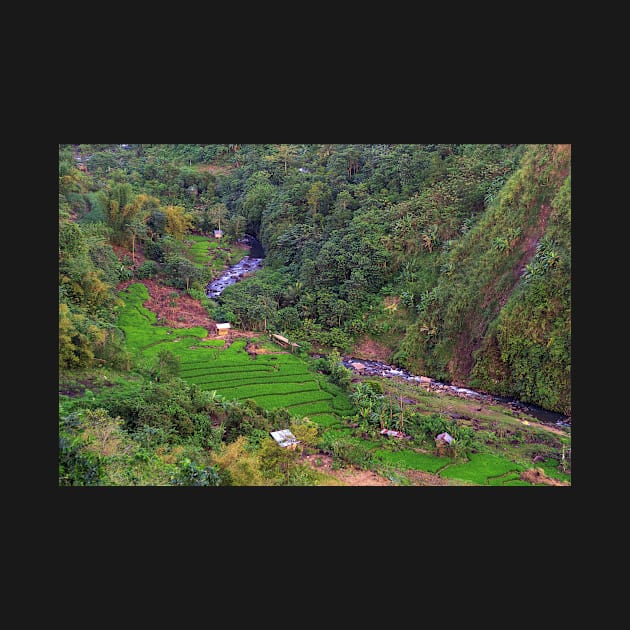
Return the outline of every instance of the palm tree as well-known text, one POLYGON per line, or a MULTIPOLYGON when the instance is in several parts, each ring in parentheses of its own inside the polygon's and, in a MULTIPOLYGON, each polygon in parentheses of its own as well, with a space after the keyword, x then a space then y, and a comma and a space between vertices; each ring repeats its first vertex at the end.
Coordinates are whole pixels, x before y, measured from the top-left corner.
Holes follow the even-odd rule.
POLYGON ((373 411, 371 405, 364 405, 359 407, 358 412, 358 418, 360 427, 363 431, 367 431, 369 429, 370 423, 369 421, 373 414, 373 411))
POLYGON ((394 231, 399 238, 400 238, 403 249, 406 253, 414 253, 417 249, 415 217, 410 214, 406 214, 394 224, 394 231))
POLYGON ((294 304, 297 300, 304 286, 302 282, 296 281, 293 285, 288 286, 283 296, 283 301, 285 305, 290 305, 294 304))
POLYGON ((267 320, 275 315, 276 308, 276 304, 272 297, 268 295, 263 295, 258 297, 254 305, 254 309, 257 317, 263 320, 263 331, 267 333, 267 320))
POLYGON ((431 225, 422 235, 423 246, 426 247, 429 251, 431 253, 434 247, 439 244, 438 225, 431 225))

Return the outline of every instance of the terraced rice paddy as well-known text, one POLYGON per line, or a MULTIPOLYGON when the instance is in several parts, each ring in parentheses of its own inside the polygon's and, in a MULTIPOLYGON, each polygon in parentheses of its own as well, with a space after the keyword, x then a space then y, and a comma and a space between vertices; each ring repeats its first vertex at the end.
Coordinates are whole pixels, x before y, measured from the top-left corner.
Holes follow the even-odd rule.
POLYGON ((320 376, 311 372, 301 358, 288 354, 248 355, 244 349, 246 340, 238 339, 222 352, 209 353, 201 349, 186 354, 181 361, 180 377, 205 389, 216 390, 223 398, 241 400, 252 399, 265 409, 285 408, 294 415, 305 416, 325 424, 339 421, 343 415, 353 413, 347 398, 340 390, 320 376))
POLYGON ((251 399, 267 410, 285 408, 293 415, 309 418, 325 426, 340 424, 343 416, 352 415, 353 409, 346 394, 321 375, 309 370, 308 365, 298 356, 286 353, 249 355, 245 350, 247 339, 238 339, 225 349, 223 339, 203 340, 208 332, 202 328, 173 329, 156 325, 155 315, 141 305, 149 296, 143 284, 134 284, 120 294, 126 304, 119 317, 119 325, 125 331, 128 346, 148 358, 156 357, 161 350, 167 350, 180 359, 180 378, 207 390, 215 391, 225 399, 234 400, 251 399))

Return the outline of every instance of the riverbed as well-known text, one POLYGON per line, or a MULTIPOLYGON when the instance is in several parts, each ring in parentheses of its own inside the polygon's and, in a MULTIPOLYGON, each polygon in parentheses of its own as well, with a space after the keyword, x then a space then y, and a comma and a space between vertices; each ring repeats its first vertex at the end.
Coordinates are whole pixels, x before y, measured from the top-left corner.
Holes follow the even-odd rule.
POLYGON ((260 268, 261 268, 263 259, 249 256, 245 256, 241 261, 230 267, 219 276, 207 285, 206 294, 209 298, 214 299, 220 296, 223 291, 226 287, 235 283, 260 268))
POLYGON ((422 385, 431 391, 439 391, 464 398, 478 400, 487 404, 500 404, 518 412, 522 412, 531 415, 546 424, 553 425, 563 428, 571 428, 571 418, 559 413, 547 410, 538 406, 528 404, 512 399, 479 392, 466 388, 438 381, 429 377, 414 375, 399 367, 372 360, 366 360, 349 357, 345 357, 342 361, 343 365, 355 373, 362 375, 390 378, 398 377, 404 380, 422 385))
POLYGON ((262 267, 264 256, 264 251, 259 241, 250 235, 246 235, 238 242, 250 246, 250 253, 234 265, 232 265, 207 285, 206 290, 207 297, 214 299, 218 298, 226 287, 235 283, 254 272, 262 267))

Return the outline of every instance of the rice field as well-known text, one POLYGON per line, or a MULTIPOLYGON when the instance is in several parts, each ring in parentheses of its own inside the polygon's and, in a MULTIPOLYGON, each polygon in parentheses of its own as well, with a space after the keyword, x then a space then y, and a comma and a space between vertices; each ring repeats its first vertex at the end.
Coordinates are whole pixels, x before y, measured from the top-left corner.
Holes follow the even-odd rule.
POLYGON ((149 297, 147 288, 141 283, 129 285, 125 290, 120 292, 119 296, 125 303, 124 308, 119 312, 118 325, 125 333, 128 350, 143 352, 152 347, 156 347, 164 343, 169 344, 168 349, 173 350, 173 339, 187 340, 189 346, 194 341, 202 343, 201 339, 207 336, 208 332, 204 327, 182 328, 175 328, 157 325, 157 318, 155 313, 145 308, 143 304, 149 297))
POLYGON ((477 485, 532 485, 519 480, 518 476, 523 467, 499 456, 485 453, 470 454, 469 462, 452 465, 440 472, 440 476, 473 482, 477 485))
POLYGON ((436 473, 441 469, 443 469, 448 461, 441 457, 430 454, 417 452, 412 450, 390 451, 382 449, 378 449, 375 453, 376 458, 399 469, 414 469, 432 473, 436 473))
POLYGON ((245 351, 246 339, 237 339, 227 348, 223 339, 204 340, 208 331, 200 327, 180 329, 157 325, 155 314, 142 306, 149 295, 145 286, 140 283, 131 285, 119 295, 126 304, 119 315, 118 325, 125 331, 128 348, 148 359, 155 357, 161 350, 168 350, 179 359, 181 378, 206 390, 214 391, 227 400, 253 400, 262 407, 269 410, 285 408, 293 415, 307 417, 325 426, 332 426, 340 422, 343 416, 352 415, 353 407, 344 392, 321 375, 310 371, 306 363, 296 355, 282 353, 250 355, 245 351))
POLYGON ((218 243, 216 239, 210 239, 210 238, 197 235, 187 235, 187 241, 191 242, 189 249, 189 256, 193 262, 199 265, 203 265, 207 263, 212 250, 216 250, 218 247, 218 243))
POLYGON ((352 413, 352 408, 346 396, 337 388, 309 370, 307 366, 299 357, 289 354, 263 354, 251 356, 244 350, 247 341, 239 339, 220 352, 204 351, 188 352, 182 356, 180 367, 180 377, 207 390, 214 390, 227 400, 253 400, 262 407, 269 410, 285 408, 292 414, 301 417, 307 416, 313 420, 326 424, 331 421, 339 421, 343 415, 352 413))

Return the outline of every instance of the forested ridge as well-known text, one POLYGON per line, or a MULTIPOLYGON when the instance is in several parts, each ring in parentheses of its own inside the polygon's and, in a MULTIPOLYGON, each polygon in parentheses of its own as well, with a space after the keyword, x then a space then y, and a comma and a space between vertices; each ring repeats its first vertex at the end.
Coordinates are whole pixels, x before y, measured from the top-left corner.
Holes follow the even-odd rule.
MULTIPOLYGON (((214 322, 229 322, 235 331, 283 335, 298 344, 302 358, 313 362, 329 383, 317 382, 335 404, 308 408, 323 421, 360 416, 362 401, 338 363, 342 355, 357 356, 361 346, 374 341, 385 361, 431 378, 519 400, 571 416, 571 146, 556 144, 128 144, 59 144, 59 334, 61 484, 71 485, 91 474, 102 479, 102 460, 79 449, 79 435, 103 433, 152 459, 156 444, 177 444, 182 453, 157 472, 169 484, 205 478, 204 485, 288 483, 287 464, 275 460, 274 444, 265 440, 270 428, 285 423, 307 443, 315 427, 279 407, 260 408, 254 402, 219 406, 215 394, 182 377, 186 356, 143 341, 132 317, 149 319, 140 302, 130 311, 136 283, 159 283, 173 304, 186 295, 214 322), (246 253, 241 242, 246 233, 259 239, 265 251, 264 268, 224 290, 219 300, 210 300, 205 292, 208 282, 246 253), (245 466, 253 441, 269 464, 245 466), (66 385, 82 378, 91 384, 79 395, 66 385), (236 468, 219 446, 227 437, 236 468), (159 401, 169 400, 170 411, 160 407, 159 401), (124 383, 122 395, 113 382, 124 383)), ((287 358, 282 369, 299 376, 301 369, 287 358)), ((117 480, 121 485, 143 482, 134 478, 117 480)))

